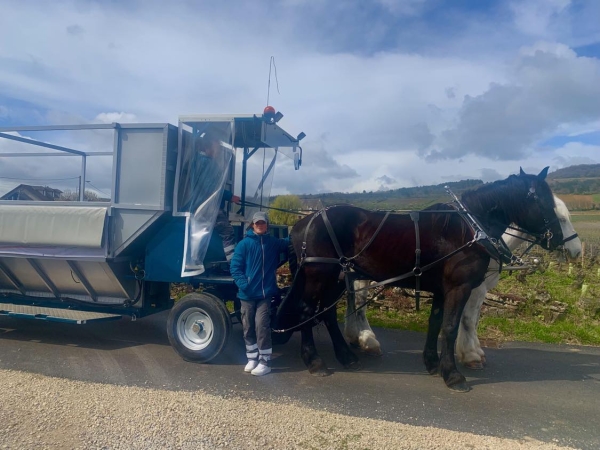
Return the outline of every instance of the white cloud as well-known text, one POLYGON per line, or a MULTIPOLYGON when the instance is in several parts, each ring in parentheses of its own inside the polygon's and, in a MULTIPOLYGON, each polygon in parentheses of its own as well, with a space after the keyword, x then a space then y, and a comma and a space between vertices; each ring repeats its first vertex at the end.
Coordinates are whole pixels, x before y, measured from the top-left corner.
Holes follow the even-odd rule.
MULTIPOLYGON (((527 1, 512 4, 513 16, 471 17, 467 11, 439 16, 454 23, 454 29, 427 22, 429 7, 444 8, 445 4, 417 0, 398 2, 379 0, 378 7, 387 6, 390 13, 374 17, 374 3, 288 0, 279 4, 247 3, 204 5, 185 2, 166 10, 160 2, 94 3, 49 2, 41 4, 10 1, 0 17, 0 41, 13 44, 0 47, 0 121, 49 123, 175 122, 181 113, 259 113, 265 105, 270 55, 276 56, 280 95, 272 82, 271 103, 286 115, 280 124, 292 134, 305 131, 303 168, 295 173, 286 159, 275 175, 274 190, 294 192, 377 190, 385 179, 387 188, 437 183, 449 176, 482 177, 504 176, 517 171, 520 164, 540 168, 568 155, 539 145, 557 134, 574 134, 599 130, 599 59, 579 57, 565 42, 593 42, 597 27, 571 27, 583 21, 565 1, 527 1), (23 28, 25 21, 36 26, 23 28)), ((112 140, 92 134, 65 143, 79 148, 106 149, 112 140)))
POLYGON ((509 4, 514 16, 515 26, 522 33, 544 38, 548 38, 550 32, 549 28, 556 23, 558 16, 566 10, 571 3, 571 0, 520 0, 509 4))
POLYGON ((96 122, 108 124, 115 122, 124 122, 124 123, 136 121, 136 115, 134 114, 122 112, 109 112, 107 113, 101 113, 96 116, 94 120, 96 122))
POLYGON ((578 142, 570 142, 555 150, 553 160, 555 163, 556 168, 567 167, 571 165, 586 164, 595 164, 600 162, 600 146, 583 144, 578 142))
POLYGON ((493 83, 485 93, 474 97, 466 96, 458 116, 457 125, 441 133, 426 155, 431 160, 463 157, 470 154, 482 155, 497 160, 516 160, 529 156, 535 149, 536 143, 547 138, 566 125, 578 126, 596 121, 600 113, 600 60, 580 57, 563 45, 541 43, 522 51, 512 70, 510 81, 505 84, 493 83))

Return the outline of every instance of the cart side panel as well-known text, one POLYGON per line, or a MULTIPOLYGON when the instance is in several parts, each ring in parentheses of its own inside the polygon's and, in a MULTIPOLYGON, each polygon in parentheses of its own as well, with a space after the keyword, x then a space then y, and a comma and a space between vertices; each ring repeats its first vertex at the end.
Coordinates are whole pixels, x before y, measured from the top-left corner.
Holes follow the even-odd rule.
POLYGON ((181 278, 181 269, 183 261, 183 255, 182 248, 184 247, 185 233, 185 217, 173 217, 162 229, 155 234, 146 247, 145 266, 145 279, 149 281, 174 282, 186 282, 188 278, 181 278))
POLYGON ((138 128, 130 127, 118 129, 118 152, 117 171, 118 183, 116 183, 116 205, 134 205, 141 206, 147 209, 170 210, 172 206, 173 188, 177 147, 177 132, 174 126, 165 125, 157 128, 142 127, 138 128))
MULTIPOLYGON (((111 216, 109 257, 117 257, 141 236, 167 212, 172 210, 174 182, 177 156, 177 128, 171 125, 158 124, 154 126, 129 126, 118 129, 115 177, 115 187, 116 193, 111 216)), ((138 241, 136 247, 143 247, 138 241)))

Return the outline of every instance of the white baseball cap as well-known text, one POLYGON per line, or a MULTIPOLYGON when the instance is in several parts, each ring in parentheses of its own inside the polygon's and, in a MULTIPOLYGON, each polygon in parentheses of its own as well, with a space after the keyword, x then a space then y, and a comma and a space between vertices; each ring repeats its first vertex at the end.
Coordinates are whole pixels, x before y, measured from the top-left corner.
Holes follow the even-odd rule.
POLYGON ((263 211, 258 211, 253 215, 252 222, 253 224, 259 221, 264 221, 268 223, 269 222, 268 219, 267 213, 263 211))

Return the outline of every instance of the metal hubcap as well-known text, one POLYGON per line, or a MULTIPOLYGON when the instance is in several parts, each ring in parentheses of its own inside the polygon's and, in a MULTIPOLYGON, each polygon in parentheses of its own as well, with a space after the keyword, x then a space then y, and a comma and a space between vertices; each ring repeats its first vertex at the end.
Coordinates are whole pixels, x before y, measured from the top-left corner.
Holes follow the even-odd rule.
POLYGON ((199 334, 203 332, 204 330, 204 324, 202 321, 198 320, 192 325, 192 331, 197 334, 199 334))
POLYGON ((205 349, 211 343, 214 333, 214 324, 207 312, 200 308, 189 308, 181 314, 177 321, 176 330, 179 340, 184 346, 190 350, 196 351, 205 349))

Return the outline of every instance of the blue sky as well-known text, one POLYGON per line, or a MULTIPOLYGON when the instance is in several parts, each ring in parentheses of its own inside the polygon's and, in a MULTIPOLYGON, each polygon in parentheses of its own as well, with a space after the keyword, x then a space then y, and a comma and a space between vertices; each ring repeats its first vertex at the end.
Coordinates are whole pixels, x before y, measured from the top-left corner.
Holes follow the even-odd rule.
MULTIPOLYGON (((280 124, 291 133, 305 132, 303 169, 294 173, 289 160, 279 165, 273 181, 273 193, 307 193, 373 190, 440 183, 467 178, 499 179, 523 169, 537 173, 547 165, 553 170, 575 164, 600 162, 600 2, 592 0, 451 1, 437 0, 311 0, 195 2, 123 1, 56 1, 52 2, 2 0, 0 11, 0 102, 0 126, 118 121, 177 123, 180 113, 259 113, 265 107, 270 56, 275 56, 280 94, 272 81, 270 103, 286 115, 280 124)), ((13 164, 0 157, 0 177, 59 178, 77 175, 78 163, 13 164)), ((98 148, 110 140, 98 135, 71 137, 79 148, 98 148)), ((105 190, 109 183, 99 178, 93 182, 105 190)), ((0 178, 0 192, 10 187, 6 179, 0 178)), ((0 151, 10 151, 10 145, 0 140, 0 151)))

